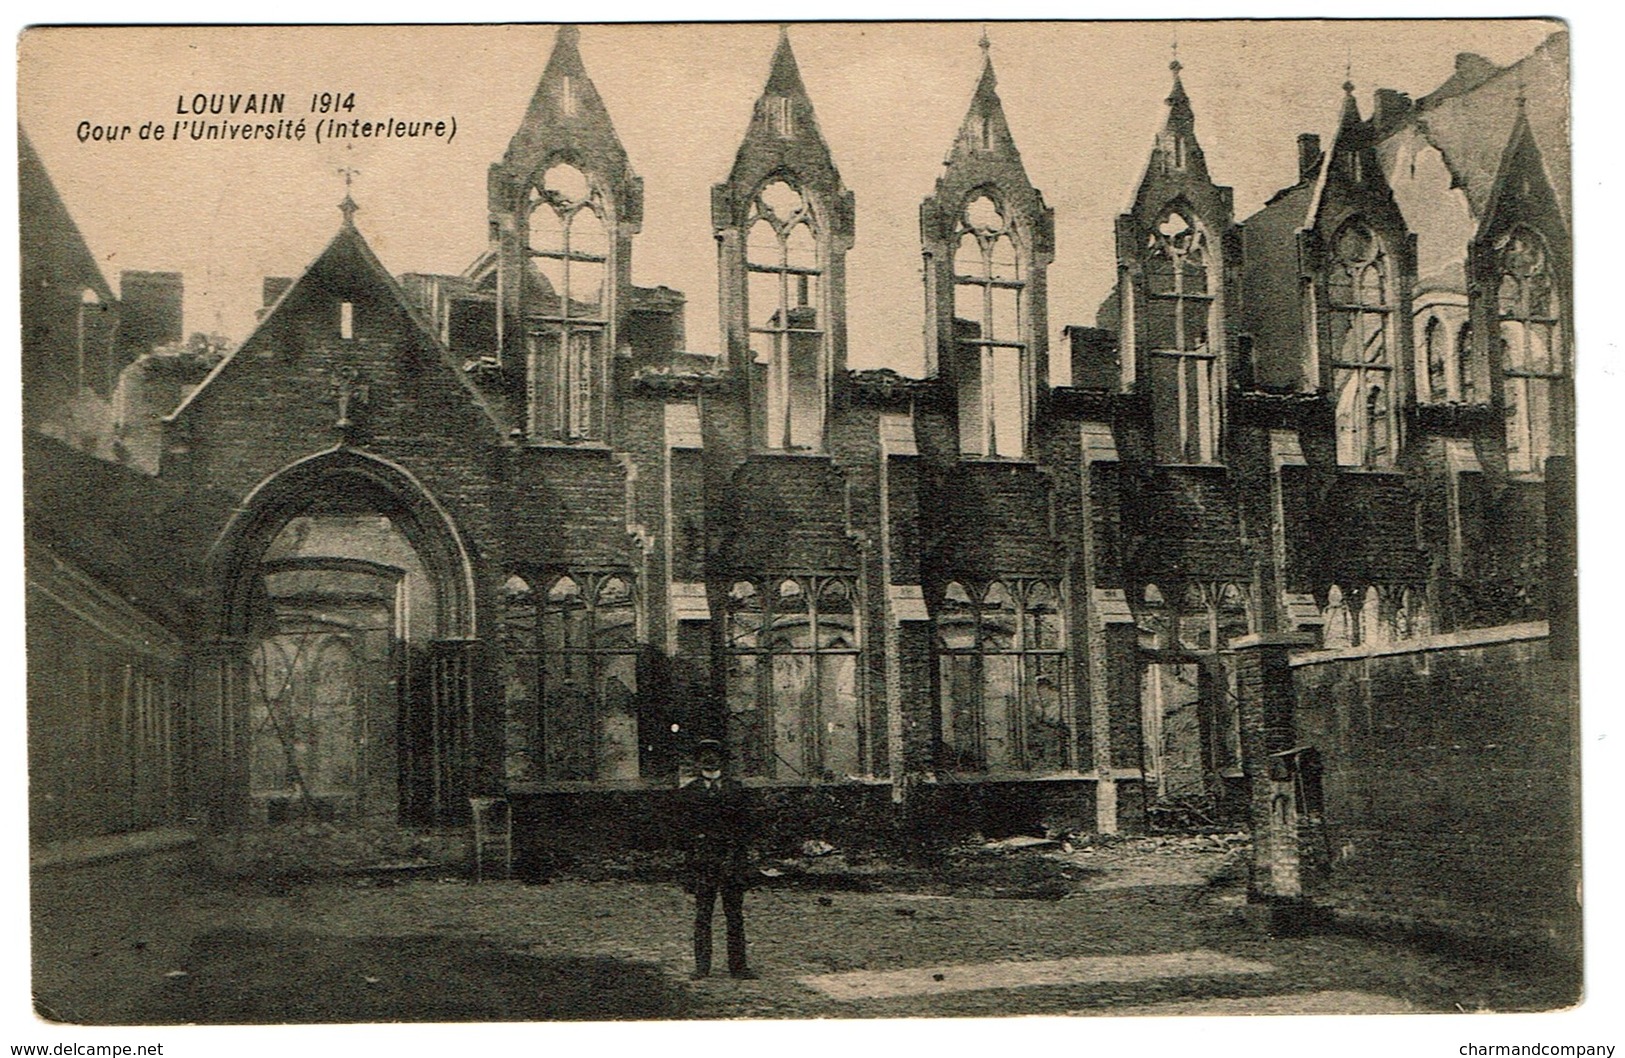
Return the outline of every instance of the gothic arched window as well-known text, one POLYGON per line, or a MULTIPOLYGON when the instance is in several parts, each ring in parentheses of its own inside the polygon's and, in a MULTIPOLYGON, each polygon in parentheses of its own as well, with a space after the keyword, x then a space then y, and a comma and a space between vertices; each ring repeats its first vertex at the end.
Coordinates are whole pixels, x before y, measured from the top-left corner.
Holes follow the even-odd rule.
POLYGON ((1210 463, 1217 458, 1219 417, 1215 351, 1212 343, 1214 299, 1206 235, 1183 210, 1170 209, 1147 236, 1145 270, 1145 320, 1150 362, 1155 446, 1158 460, 1165 463, 1210 463))
POLYGON ((1443 322, 1436 316, 1430 316, 1424 328, 1422 345, 1424 350, 1429 401, 1436 403, 1441 403, 1452 398, 1449 382, 1450 352, 1448 348, 1448 331, 1443 322))
POLYGON ((1461 399, 1464 403, 1479 403, 1485 399, 1479 383, 1481 376, 1477 366, 1478 360, 1473 347, 1474 338, 1471 321, 1463 325, 1458 332, 1456 348, 1457 376, 1461 399))
POLYGON ((618 573, 556 575, 540 593, 523 576, 511 576, 503 587, 503 644, 507 710, 507 773, 510 780, 587 781, 633 780, 639 777, 637 597, 631 577, 618 573))
POLYGON ((765 448, 815 450, 822 447, 824 407, 824 334, 819 307, 823 274, 819 251, 817 220, 804 194, 782 179, 768 182, 753 198, 746 225, 747 314, 750 334, 760 336, 767 348, 755 350, 757 361, 767 366, 762 442, 765 448))
POLYGON ((1057 584, 1039 580, 994 581, 975 596, 960 582, 950 582, 934 615, 941 700, 941 741, 950 770, 1008 770, 1053 771, 1067 767, 1071 727, 1065 706, 1065 636, 1057 584))
POLYGON ((1352 646, 1354 639, 1354 627, 1352 614, 1341 587, 1334 584, 1329 589, 1326 607, 1323 614, 1324 618, 1322 637, 1322 645, 1328 649, 1352 646))
POLYGON ((1248 589, 1240 584, 1188 582, 1177 592, 1171 584, 1167 595, 1157 584, 1146 585, 1134 606, 1141 654, 1140 693, 1146 768, 1160 795, 1204 792, 1217 773, 1232 774, 1240 765, 1240 717, 1237 708, 1237 671, 1228 644, 1252 630, 1252 607, 1248 589))
POLYGON ((729 593, 727 635, 728 659, 727 682, 728 733, 732 752, 744 775, 803 781, 832 781, 863 773, 859 682, 859 639, 855 585, 847 576, 795 576, 735 583, 729 593))
POLYGON ((1333 391, 1336 395, 1337 461, 1343 466, 1391 467, 1397 459, 1396 380, 1392 319, 1394 300, 1391 264, 1381 238, 1359 219, 1347 222, 1334 237, 1326 285, 1333 391))
POLYGON ((963 368, 958 372, 961 451, 965 454, 1020 458, 1024 453, 1026 427, 1024 309, 1026 280, 1014 227, 1005 210, 986 191, 973 193, 962 208, 955 227, 953 276, 957 342, 963 368))
POLYGON ((1515 472, 1542 472, 1546 456, 1564 451, 1560 430, 1554 428, 1553 383, 1563 378, 1566 370, 1558 302, 1551 275, 1545 241, 1529 227, 1517 226, 1496 244, 1498 270, 1497 311, 1505 383, 1506 433, 1508 469, 1515 472))
POLYGON ((531 341, 532 356, 529 434, 533 438, 551 437, 562 441, 602 440, 607 367, 603 349, 608 322, 609 242, 601 194, 583 172, 562 162, 549 168, 531 192, 528 207, 528 251, 536 270, 526 281, 535 285, 530 299, 540 307, 531 341))

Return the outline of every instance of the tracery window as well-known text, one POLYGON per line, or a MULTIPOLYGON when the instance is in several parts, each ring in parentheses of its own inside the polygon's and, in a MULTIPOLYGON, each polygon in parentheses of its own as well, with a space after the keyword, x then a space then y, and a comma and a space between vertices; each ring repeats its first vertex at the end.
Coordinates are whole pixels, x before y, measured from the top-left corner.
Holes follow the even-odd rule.
POLYGON ((1392 467, 1397 457, 1396 379, 1393 343, 1393 286, 1391 263, 1381 239, 1358 218, 1345 224, 1333 240, 1327 287, 1327 306, 1332 368, 1332 386, 1336 399, 1337 460, 1340 466, 1392 467))
POLYGON ((1248 633, 1253 625, 1247 590, 1236 584, 1192 582, 1166 596, 1158 585, 1146 585, 1135 610, 1141 650, 1146 659, 1141 688, 1146 765, 1161 796, 1204 793, 1217 774, 1240 768, 1240 724, 1234 659, 1227 651, 1232 640, 1248 633))
POLYGON ((941 741, 950 771, 1055 771, 1069 766, 1070 725, 1067 707, 1065 637, 1058 585, 1051 581, 1012 579, 992 582, 978 593, 957 581, 949 584, 935 616, 941 707, 941 741))
POLYGON ((1026 347, 1023 331, 1026 285, 1015 229, 1005 210, 986 193, 977 193, 966 202, 956 225, 954 265, 954 309, 956 318, 971 325, 959 339, 959 352, 965 369, 959 372, 959 409, 962 453, 1020 458, 1025 450, 1025 417, 1023 369, 1026 347))
POLYGON ((1150 360, 1155 446, 1160 463, 1208 463, 1216 460, 1219 417, 1215 351, 1212 344, 1214 301, 1206 235, 1186 214, 1176 209, 1169 211, 1147 236, 1145 311, 1150 360))
POLYGON ((1354 588, 1346 592, 1337 584, 1329 588, 1322 635, 1322 647, 1329 649, 1362 646, 1375 647, 1431 635, 1432 621, 1425 590, 1419 586, 1395 586, 1387 590, 1375 585, 1354 588))
POLYGON ((1506 428, 1508 469, 1515 472, 1542 472, 1547 455, 1564 453, 1565 443, 1554 421, 1554 383, 1562 379, 1566 370, 1558 302, 1549 268, 1549 261, 1544 239, 1527 227, 1516 226, 1495 245, 1499 270, 1497 309, 1505 384, 1506 428))
POLYGON ((546 586, 540 592, 522 576, 511 576, 504 586, 502 637, 506 707, 507 776, 510 781, 603 781, 636 779, 639 775, 637 599, 632 578, 623 573, 564 574, 536 582, 546 586))
POLYGON ((864 773, 859 682, 860 637, 855 586, 850 576, 835 575, 771 578, 760 582, 738 581, 731 588, 728 601, 727 662, 728 733, 734 758, 745 776, 807 781, 833 781, 864 773))
POLYGON ((608 320, 607 296, 609 245, 602 194, 586 176, 572 165, 560 163, 547 170, 539 186, 532 189, 529 204, 529 254, 536 267, 533 301, 539 305, 536 330, 530 335, 531 351, 529 433, 532 438, 550 437, 562 441, 598 440, 604 437, 605 360, 602 354, 608 320))
POLYGON ((750 334, 761 336, 767 348, 755 350, 757 362, 767 364, 762 442, 765 448, 815 450, 822 447, 824 400, 824 338, 819 309, 823 274, 818 249, 816 219, 805 195, 781 179, 766 184, 752 201, 746 228, 747 312, 750 334))
POLYGON ((1328 649, 1347 647, 1352 645, 1355 639, 1353 617, 1352 612, 1340 586, 1335 584, 1329 587, 1326 607, 1323 613, 1322 646, 1328 649))

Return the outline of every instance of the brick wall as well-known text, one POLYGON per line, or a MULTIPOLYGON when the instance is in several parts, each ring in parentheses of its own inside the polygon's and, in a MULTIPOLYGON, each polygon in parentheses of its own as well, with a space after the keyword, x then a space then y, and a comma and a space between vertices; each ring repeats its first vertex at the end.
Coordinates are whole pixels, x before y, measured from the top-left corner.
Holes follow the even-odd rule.
POLYGON ((1294 658, 1295 741, 1319 747, 1325 759, 1325 839, 1306 831, 1304 885, 1310 897, 1368 915, 1477 937, 1502 948, 1579 951, 1577 713, 1571 667, 1549 659, 1545 624, 1525 624, 1437 637, 1373 651, 1321 651, 1294 658))

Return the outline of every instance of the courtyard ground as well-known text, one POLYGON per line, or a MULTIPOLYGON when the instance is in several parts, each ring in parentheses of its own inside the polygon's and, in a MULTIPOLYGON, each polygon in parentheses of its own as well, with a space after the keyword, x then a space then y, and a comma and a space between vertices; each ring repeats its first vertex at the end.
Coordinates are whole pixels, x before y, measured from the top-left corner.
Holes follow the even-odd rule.
POLYGON ((1094 847, 964 848, 926 867, 821 854, 775 865, 746 901, 751 960, 759 980, 689 980, 691 904, 659 857, 579 865, 539 884, 511 880, 475 884, 451 872, 421 869, 304 876, 225 876, 192 849, 33 872, 33 989, 37 1011, 47 1019, 84 1024, 478 1021, 1226 1013, 1373 1013, 1550 1009, 1574 1003, 1576 984, 1539 971, 1379 937, 1335 933, 1267 937, 1242 916, 1243 836, 1214 837, 1135 840, 1094 847))

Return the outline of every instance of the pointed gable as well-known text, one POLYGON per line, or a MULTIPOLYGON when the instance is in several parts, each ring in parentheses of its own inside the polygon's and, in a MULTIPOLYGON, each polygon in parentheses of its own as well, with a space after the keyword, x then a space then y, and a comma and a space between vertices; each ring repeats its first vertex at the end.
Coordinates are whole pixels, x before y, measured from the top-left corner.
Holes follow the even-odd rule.
MULTIPOLYGON (((225 356, 164 421, 183 422, 194 407, 207 399, 213 387, 241 361, 258 362, 278 354, 302 361, 308 351, 330 345, 339 328, 339 304, 368 305, 382 323, 378 330, 401 339, 401 353, 414 359, 413 371, 434 370, 446 372, 449 385, 463 392, 466 405, 501 441, 508 433, 499 416, 458 367, 402 287, 386 269, 352 221, 356 207, 347 196, 344 206, 345 219, 335 235, 304 271, 275 301, 247 338, 225 356)), ((369 337, 358 322, 357 332, 364 341, 369 337)))
POLYGON ((1304 220, 1304 227, 1337 227, 1350 213, 1359 212, 1375 227, 1387 228, 1391 234, 1403 233, 1406 228, 1382 167, 1377 146, 1377 131, 1372 123, 1362 119, 1351 82, 1344 82, 1344 95, 1333 139, 1322 156, 1304 220))
POLYGON ((1169 65, 1173 76, 1172 90, 1165 101, 1168 110, 1164 125, 1157 133, 1131 208, 1131 215, 1143 219, 1165 210, 1171 201, 1182 196, 1211 230, 1220 231, 1229 224, 1233 209, 1231 188, 1214 186, 1205 161, 1205 157, 1196 135, 1194 111, 1180 75, 1182 65, 1176 61, 1169 65))
POLYGON ((18 178, 22 270, 25 294, 47 287, 66 292, 76 301, 82 289, 91 289, 102 302, 110 304, 116 300, 97 262, 24 130, 18 126, 19 173, 18 178))
POLYGON ((1016 224, 1029 238, 1034 256, 1046 265, 1053 260, 1054 244, 1053 210, 1044 203, 1041 193, 1034 188, 1025 169, 996 89, 997 81, 990 54, 985 47, 982 71, 959 131, 946 156, 944 173, 936 182, 934 194, 922 204, 922 236, 927 243, 949 241, 964 198, 977 187, 990 186, 998 192, 1016 224))
POLYGON ((855 210, 852 194, 845 189, 827 144, 822 135, 786 32, 781 31, 767 77, 726 182, 713 187, 713 226, 719 230, 742 224, 757 188, 773 174, 782 174, 808 193, 827 201, 827 229, 849 243, 854 233, 855 210))
POLYGON ((1547 230, 1548 236, 1566 236, 1564 214, 1526 112, 1520 109, 1501 158, 1476 237, 1477 242, 1486 242, 1497 237, 1514 224, 1530 223, 1547 230))
POLYGON ((493 167, 511 184, 526 185, 538 182, 544 170, 556 160, 564 160, 580 169, 597 174, 615 192, 617 220, 637 227, 641 223, 642 183, 632 170, 628 155, 579 53, 579 29, 569 25, 559 27, 549 60, 538 83, 525 114, 500 163, 493 167))

